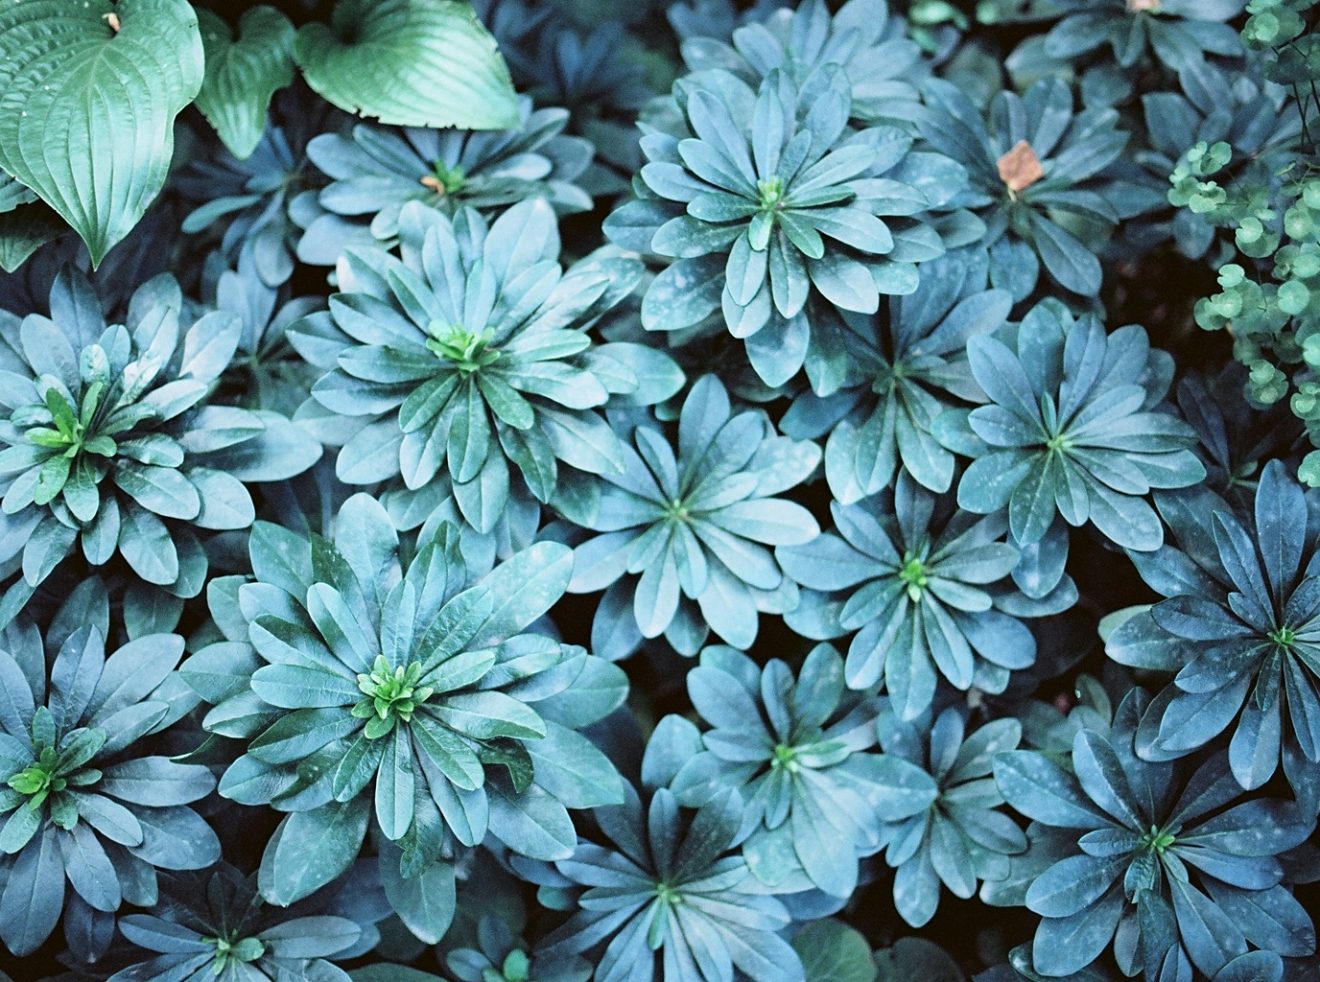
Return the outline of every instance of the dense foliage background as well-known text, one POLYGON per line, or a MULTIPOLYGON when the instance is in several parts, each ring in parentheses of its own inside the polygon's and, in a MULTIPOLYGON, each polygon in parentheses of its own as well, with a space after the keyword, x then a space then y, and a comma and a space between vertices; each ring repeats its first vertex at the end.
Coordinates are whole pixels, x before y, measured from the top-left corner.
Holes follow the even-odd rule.
POLYGON ((1320 896, 1320 365, 1320 5, 1314 0, 758 0, 481 0, 288 0, 268 7, 168 0, 0 0, 0 816, 0 964, 12 979, 580 982, 594 980, 1264 980, 1320 978, 1312 915, 1320 896))

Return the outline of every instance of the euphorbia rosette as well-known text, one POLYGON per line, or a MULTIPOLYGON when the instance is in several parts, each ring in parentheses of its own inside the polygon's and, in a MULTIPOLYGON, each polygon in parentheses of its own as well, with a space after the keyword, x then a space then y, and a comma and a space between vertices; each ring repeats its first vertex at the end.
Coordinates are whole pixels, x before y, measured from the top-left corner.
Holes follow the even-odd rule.
POLYGON ((792 920, 781 900, 767 895, 736 848, 743 819, 743 802, 735 789, 725 789, 694 810, 682 807, 669 787, 682 760, 667 741, 650 741, 642 758, 640 791, 627 785, 623 805, 595 809, 592 814, 598 834, 580 839, 573 858, 558 862, 551 878, 575 913, 543 941, 542 954, 556 959, 581 954, 596 966, 596 978, 649 982, 656 978, 713 982, 734 978, 735 967, 748 977, 767 982, 803 982, 804 972, 796 953, 779 934, 792 920))
POLYGON ((545 199, 561 214, 591 210, 592 196, 578 183, 591 163, 593 148, 589 140, 563 134, 571 115, 565 108, 534 108, 531 97, 519 98, 517 128, 495 131, 374 126, 362 121, 344 133, 322 133, 309 142, 306 156, 331 179, 324 188, 298 199, 295 212, 307 229, 298 245, 298 258, 310 264, 333 266, 347 246, 377 241, 389 247, 399 239, 401 211, 411 202, 451 214, 465 206, 491 217, 517 203, 536 198, 545 199))
POLYGON ((1041 917, 1032 948, 1033 967, 1041 974, 1064 977, 1083 970, 1110 947, 1124 975, 1166 979, 1191 979, 1194 967, 1205 978, 1283 978, 1280 954, 1306 959, 1315 952, 1315 931, 1306 910, 1284 883, 1284 868, 1278 857, 1308 839, 1316 823, 1291 800, 1244 797, 1223 753, 1196 760, 1153 762, 1141 758, 1135 741, 1150 699, 1144 689, 1133 687, 1121 701, 1108 734, 1084 727, 1075 733, 1067 769, 1042 752, 1012 749, 994 755, 993 774, 1000 793, 1012 808, 1032 821, 1026 832, 1033 843, 1013 886, 1002 891, 1001 899, 1023 904, 1041 917), (1228 964, 1253 948, 1262 949, 1267 968, 1251 974, 1217 975, 1228 964))
POLYGON ((515 205, 490 225, 473 209, 461 209, 453 219, 415 202, 400 214, 402 260, 375 249, 348 250, 337 268, 340 293, 330 296, 330 311, 312 315, 290 329, 290 339, 302 356, 325 372, 300 413, 330 445, 338 445, 337 476, 348 484, 363 485, 400 479, 410 489, 420 489, 446 468, 463 518, 480 531, 490 531, 509 498, 512 466, 536 499, 547 502, 556 489, 560 461, 591 473, 622 472, 621 445, 597 410, 614 396, 645 405, 671 396, 682 383, 682 374, 669 356, 633 343, 594 344, 588 328, 631 293, 643 273, 639 262, 602 253, 580 261, 564 272, 558 263, 560 240, 552 208, 538 199, 515 205))
POLYGON ((800 605, 786 616, 791 628, 808 637, 835 638, 855 631, 847 653, 845 677, 850 687, 863 690, 883 681, 897 716, 910 721, 931 706, 941 680, 959 689, 998 693, 1007 689, 1012 671, 1030 668, 1036 657, 1036 639, 1019 618, 1057 613, 1076 601, 1076 588, 1067 577, 1046 597, 1035 600, 1017 589, 1009 578, 1021 560, 1021 551, 1007 541, 1007 522, 1001 513, 981 517, 955 508, 951 495, 935 496, 902 472, 892 495, 875 496, 853 505, 831 504, 835 529, 802 546, 782 547, 775 552, 787 575, 803 586, 800 605))
POLYGON ((746 802, 740 834, 743 856, 754 875, 777 894, 812 888, 845 898, 858 887, 858 856, 871 854, 883 845, 881 815, 905 805, 910 792, 872 750, 876 740, 875 721, 880 702, 871 695, 850 693, 844 686, 842 658, 824 643, 808 653, 796 678, 783 660, 771 659, 762 669, 746 654, 724 646, 709 646, 687 678, 688 693, 706 729, 700 732, 682 717, 666 717, 651 740, 682 763, 669 785, 680 804, 695 808, 730 788, 737 788, 746 802))
POLYGON ((66 267, 51 288, 49 317, 33 313, 21 320, 0 310, 0 402, 9 418, 0 424, 0 563, 21 560, 23 579, 12 587, 5 605, 10 616, 62 560, 79 550, 90 566, 103 566, 118 554, 139 578, 182 598, 197 595, 205 581, 209 562, 198 531, 247 529, 256 514, 246 482, 281 481, 308 469, 321 455, 319 442, 280 414, 215 404, 216 389, 240 342, 243 321, 228 312, 207 312, 189 326, 184 320, 185 304, 177 282, 166 274, 150 280, 135 292, 120 323, 107 325, 99 297, 82 273, 66 267))
MULTIPOLYGON (((703 72, 680 80, 674 87, 675 107, 685 121, 670 132, 649 129, 640 142, 648 161, 633 184, 639 197, 620 206, 605 223, 606 235, 624 248, 675 260, 648 285, 640 313, 647 330, 675 331, 702 325, 719 310, 730 334, 745 340, 751 365, 766 385, 782 385, 799 372, 813 343, 816 306, 875 314, 881 295, 909 294, 918 288, 918 264, 941 256, 947 247, 928 215, 965 189, 966 173, 948 157, 913 150, 914 138, 899 126, 873 126, 856 132, 848 126, 851 102, 848 80, 838 65, 827 63, 797 86, 783 70, 772 71, 755 89, 726 71, 703 72)), ((972 218, 971 241, 984 229, 972 218)))
POLYGON ((994 754, 1016 748, 1021 736, 1021 724, 1014 718, 995 719, 968 731, 969 711, 956 704, 904 721, 886 707, 876 723, 884 760, 909 793, 902 809, 890 808, 887 816, 885 861, 895 870, 892 893, 896 910, 907 923, 917 928, 926 925, 937 912, 943 887, 961 899, 974 897, 979 882, 998 883, 1010 874, 1010 857, 1024 852, 1028 842, 1014 818, 1000 809, 1005 804, 991 777, 994 754))
POLYGON ((920 95, 914 83, 929 75, 929 63, 923 58, 920 46, 908 36, 908 25, 901 16, 892 16, 886 0, 847 0, 833 13, 823 0, 805 0, 794 9, 788 7, 752 12, 749 22, 733 30, 728 42, 716 36, 685 39, 680 51, 690 71, 727 70, 752 85, 776 69, 783 71, 799 83, 826 65, 841 67, 850 83, 851 118, 867 123, 889 120, 912 120, 920 114, 920 95))
MULTIPOLYGON (((623 450, 624 472, 574 482, 574 493, 560 504, 575 524, 594 533, 576 546, 577 563, 569 590, 576 593, 605 589, 593 626, 593 643, 601 654, 616 659, 632 653, 644 640, 662 635, 681 653, 696 654, 709 629, 736 647, 749 647, 756 638, 760 611, 780 613, 797 605, 796 585, 784 575, 770 548, 807 543, 820 532, 815 519, 804 506, 777 496, 805 480, 816 468, 822 454, 817 444, 779 436, 764 411, 736 409, 720 380, 705 375, 692 386, 680 410, 674 441, 653 418, 638 418, 623 450)), ((625 433, 628 420, 610 415, 625 433)))
POLYGON ((350 975, 327 959, 347 960, 371 950, 381 939, 374 923, 389 911, 379 900, 379 887, 369 875, 370 866, 359 866, 334 886, 289 908, 276 908, 261 902, 254 876, 246 876, 225 862, 203 873, 170 877, 163 885, 161 900, 151 913, 133 913, 119 919, 119 932, 138 949, 120 957, 138 960, 111 976, 107 982, 292 982, 350 982, 350 975))
POLYGON ((84 623, 72 625, 73 616, 58 616, 45 636, 27 620, 14 621, 0 637, 0 908, 0 938, 15 955, 29 955, 43 944, 63 914, 66 941, 77 957, 90 962, 105 953, 114 932, 114 914, 123 904, 150 906, 157 901, 156 870, 200 869, 220 859, 220 844, 211 828, 189 805, 210 794, 216 782, 208 768, 148 753, 141 742, 178 719, 168 681, 184 650, 184 639, 174 634, 149 634, 134 639, 106 655, 107 609, 80 611, 84 623))
POLYGON ((460 848, 479 845, 488 833, 516 852, 548 861, 569 855, 577 838, 567 810, 619 802, 623 786, 610 762, 577 730, 605 716, 622 702, 627 684, 621 672, 577 647, 526 629, 562 596, 571 575, 572 553, 558 543, 541 543, 519 552, 474 583, 458 547, 458 531, 447 523, 414 550, 403 548, 388 515, 374 499, 358 493, 341 506, 331 539, 303 538, 274 525, 257 523, 249 546, 255 583, 224 577, 211 586, 212 613, 229 639, 199 650, 184 666, 184 678, 215 705, 203 723, 211 732, 248 740, 248 750, 227 769, 219 792, 243 804, 265 804, 290 813, 268 843, 261 871, 261 893, 272 902, 288 904, 335 878, 356 857, 370 825, 374 827, 387 894, 405 922, 420 938, 439 939, 453 909, 427 900, 437 891, 453 898, 453 857, 460 848))
POLYGON ((970 512, 991 514, 1006 510, 1011 540, 1023 550, 1023 560, 1013 572, 1018 586, 1032 598, 1043 597, 1061 581, 1068 554, 1067 526, 1093 525, 1110 542, 1132 550, 1152 552, 1163 544, 1163 527, 1146 497, 1152 489, 1189 487, 1205 479, 1205 468, 1193 451, 1197 434, 1164 402, 1174 373, 1170 354, 1151 347, 1144 327, 1131 324, 1108 332, 1093 314, 1075 317, 1060 301, 1049 299, 1033 307, 1017 325, 994 336, 972 337, 966 345, 971 372, 990 402, 969 411, 950 409, 938 417, 933 430, 942 443, 974 458, 958 482, 957 506, 970 512))
POLYGON ((1112 660, 1138 670, 1177 673, 1151 701, 1136 736, 1139 753, 1151 761, 1183 757, 1228 733, 1227 764, 1241 787, 1255 790, 1273 777, 1281 762, 1297 796, 1320 810, 1320 609, 1320 552, 1316 548, 1315 500, 1290 476, 1284 463, 1274 459, 1263 467, 1250 509, 1236 514, 1227 502, 1203 488, 1159 495, 1156 502, 1175 542, 1154 553, 1132 557, 1146 584, 1166 598, 1152 607, 1131 608, 1115 613, 1105 652, 1112 660))

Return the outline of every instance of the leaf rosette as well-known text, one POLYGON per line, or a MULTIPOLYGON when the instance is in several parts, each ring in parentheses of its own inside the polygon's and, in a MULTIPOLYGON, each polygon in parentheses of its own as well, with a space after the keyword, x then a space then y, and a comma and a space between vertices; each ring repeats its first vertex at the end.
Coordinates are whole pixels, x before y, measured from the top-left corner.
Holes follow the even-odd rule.
POLYGON ((491 220, 515 204, 538 197, 547 200, 559 215, 587 211, 593 206, 591 196, 577 183, 592 162, 593 150, 590 141, 563 133, 569 121, 569 111, 559 108, 534 109, 531 98, 520 98, 518 126, 496 132, 413 128, 388 129, 359 122, 348 133, 322 133, 307 145, 308 159, 330 179, 311 202, 300 202, 300 216, 306 227, 297 251, 303 262, 334 266, 346 246, 376 241, 390 247, 398 241, 401 209, 415 201, 453 216, 462 207, 472 207, 491 220))
POLYGON ((1219 239, 1227 239, 1227 229, 1217 232, 1216 215, 1206 213, 1202 194, 1210 190, 1191 174, 1185 157, 1196 144, 1230 143, 1237 151, 1228 168, 1235 182, 1273 184, 1286 169, 1302 132, 1302 116, 1296 103, 1285 95, 1287 90, 1266 82, 1256 69, 1240 74, 1229 73, 1209 61, 1193 61, 1179 72, 1179 91, 1149 92, 1141 98, 1145 126, 1143 145, 1133 156, 1142 167, 1146 184, 1159 198, 1159 210, 1134 222, 1139 246, 1147 248, 1160 238, 1172 238, 1181 254, 1194 258, 1205 258, 1219 239))
POLYGON ((318 177, 306 159, 308 140, 336 122, 336 113, 295 86, 277 93, 254 151, 241 160, 224 148, 190 162, 174 179, 174 185, 194 206, 182 221, 182 231, 192 234, 206 233, 231 265, 236 266, 247 256, 263 282, 274 289, 293 276, 302 223, 310 222, 316 210, 315 200, 318 177))
POLYGON ((961 249, 922 266, 923 289, 909 296, 889 299, 888 308, 871 318, 842 312, 836 320, 823 316, 817 324, 821 338, 833 335, 833 343, 809 350, 805 368, 814 388, 798 393, 780 426, 794 438, 824 439, 825 474, 833 499, 849 505, 891 486, 899 469, 935 493, 949 490, 954 476, 955 456, 933 436, 933 424, 945 409, 986 400, 967 363, 966 344, 971 337, 994 333, 1004 327, 1013 302, 1007 290, 985 288, 986 258, 961 249))
POLYGON ((369 949, 377 933, 369 901, 355 904, 345 897, 351 887, 369 895, 374 885, 350 873, 340 890, 319 895, 288 909, 276 909, 262 902, 254 879, 223 863, 205 873, 171 876, 164 882, 160 902, 151 913, 130 914, 118 920, 118 931, 140 951, 153 954, 111 975, 108 982, 142 982, 146 980, 243 979, 252 982, 298 978, 310 982, 350 982, 349 974, 326 959, 348 959, 369 949))
POLYGON ((605 223, 606 235, 625 248, 674 260, 648 287, 642 303, 642 323, 648 330, 673 331, 698 326, 719 310, 731 335, 746 340, 753 367, 768 385, 781 385, 799 371, 812 340, 812 296, 843 310, 875 314, 881 294, 909 294, 918 288, 917 264, 942 256, 946 245, 926 213, 947 203, 966 187, 961 167, 942 155, 913 150, 914 137, 899 127, 879 125, 856 131, 849 128, 850 96, 843 70, 830 63, 796 87, 784 72, 774 70, 756 89, 727 72, 704 73, 680 80, 673 91, 683 124, 672 132, 649 130, 640 141, 647 162, 634 185, 639 197, 616 210, 605 223))
POLYGON ((483 533, 492 529, 510 495, 511 470, 538 501, 550 501, 558 480, 560 461, 591 474, 622 470, 620 443, 596 409, 617 395, 645 404, 669 397, 681 384, 681 374, 668 355, 630 343, 594 344, 589 328, 630 293, 643 272, 638 262, 603 254, 585 258, 564 272, 557 261, 561 245, 553 211, 545 201, 520 202, 489 225, 474 210, 462 209, 454 220, 416 203, 405 209, 402 261, 378 250, 349 250, 340 265, 340 293, 331 296, 329 312, 311 315, 288 331, 296 350, 324 372, 300 414, 329 444, 340 446, 335 473, 345 484, 364 485, 398 479, 411 491, 425 486, 446 466, 463 518, 483 533))
POLYGON ((147 753, 143 741, 177 720, 173 671, 184 651, 184 639, 171 633, 139 636, 106 655, 107 608, 75 625, 70 615, 58 616, 44 638, 30 622, 16 621, 4 632, 0 661, 0 878, 0 938, 15 955, 30 955, 48 938, 63 913, 66 941, 84 962, 101 957, 112 938, 115 912, 124 904, 150 906, 156 902, 156 870, 200 869, 220 859, 220 843, 208 825, 189 805, 210 794, 216 782, 209 768, 147 753))
POLYGON ((713 376, 704 376, 693 385, 680 410, 675 441, 652 419, 638 418, 622 451, 623 472, 574 482, 578 493, 559 504, 588 536, 575 547, 575 573, 568 589, 576 594, 605 590, 595 617, 592 641, 599 653, 615 659, 631 654, 644 640, 663 635, 680 653, 695 654, 710 630, 737 647, 748 647, 755 641, 760 611, 781 612, 796 605, 797 590, 782 572, 771 551, 774 546, 805 543, 820 532, 815 519, 802 505, 776 496, 806 480, 820 461, 819 446, 778 435, 762 410, 735 410, 723 385, 713 376))
POLYGON ((1108 47, 1116 64, 1130 71, 1147 62, 1149 56, 1175 72, 1204 63, 1208 54, 1239 58, 1244 52, 1239 32, 1228 23, 1242 13, 1246 0, 1067 0, 1051 0, 1050 13, 1062 12, 1064 16, 1043 36, 1043 52, 1051 58, 1074 61, 1108 47))
POLYGON ((1153 489, 1187 487, 1204 479, 1206 471, 1194 453, 1195 431, 1161 403, 1173 376, 1172 359, 1164 352, 1151 348, 1144 328, 1132 324, 1108 333, 1093 314, 1074 319, 1061 304, 1048 300, 1032 309, 1006 338, 976 337, 967 342, 971 372, 991 403, 966 412, 948 411, 935 424, 940 439, 975 458, 958 482, 957 505, 974 513, 990 514, 1006 508, 1012 540, 1030 553, 1014 579, 1033 598, 1054 590, 1069 551, 1065 525, 1079 527, 1090 521, 1103 536, 1123 548, 1149 552, 1163 544, 1163 528, 1145 496, 1153 489))
POLYGON ((592 976, 592 967, 583 959, 575 955, 547 959, 515 935, 505 918, 499 915, 486 914, 478 921, 473 946, 453 948, 445 957, 446 966, 459 982, 529 982, 533 980, 548 982, 587 982, 592 976))
POLYGON ((928 111, 919 121, 919 131, 931 146, 966 168, 970 187, 951 204, 974 210, 987 224, 984 244, 991 247, 996 282, 1014 285, 1015 299, 1024 299, 1034 287, 1041 262, 1060 287, 1087 297, 1099 293, 1103 271, 1094 250, 1122 219, 1129 218, 1150 204, 1148 193, 1117 181, 1111 167, 1123 152, 1130 136, 1117 128, 1118 114, 1114 108, 1093 107, 1075 111, 1073 94, 1066 82, 1050 77, 1034 83, 1023 96, 1003 91, 993 97, 985 117, 973 101, 950 82, 933 79, 924 84, 928 111))
POLYGON ((935 497, 903 475, 891 499, 879 496, 851 506, 831 504, 836 529, 802 546, 780 548, 775 552, 787 574, 804 587, 801 605, 786 615, 794 630, 809 637, 832 638, 856 631, 848 647, 845 676, 850 688, 865 689, 882 682, 900 719, 912 720, 930 707, 941 680, 958 689, 997 693, 1006 691, 1012 671, 1030 668, 1036 659, 1036 641, 1020 618, 1056 613, 1076 603, 1077 592, 1070 579, 1063 578, 1050 594, 1033 600, 1008 579, 1020 563, 1021 551, 1006 540, 1007 524, 1001 512, 983 518, 955 508, 949 496, 935 497))
POLYGON ((516 852, 549 861, 568 855, 576 839, 567 810, 618 801, 623 790, 612 764, 578 730, 616 709, 627 689, 621 672, 575 647, 528 629, 562 595, 571 574, 572 552, 557 543, 542 543, 519 552, 473 584, 458 548, 457 529, 446 524, 409 559, 386 512, 374 499, 359 493, 344 503, 336 518, 333 542, 259 522, 251 537, 250 553, 255 582, 221 579, 213 589, 212 607, 228 638, 200 650, 183 667, 184 678, 214 705, 203 724, 217 734, 247 740, 247 752, 232 763, 220 781, 220 793, 243 804, 269 804, 288 815, 268 844, 260 878, 263 896, 287 904, 332 880, 354 860, 371 823, 378 832, 382 880, 404 922, 422 937, 444 933, 423 907, 431 890, 448 891, 452 915, 453 859, 459 848, 479 845, 488 832, 516 852))
POLYGON ((17 605, 67 557, 79 551, 90 566, 103 566, 118 554, 138 578, 180 597, 196 596, 207 577, 208 559, 198 531, 246 529, 255 518, 255 509, 247 483, 282 480, 308 469, 321 455, 320 444, 278 413, 223 406, 215 398, 219 378, 229 367, 241 338, 242 321, 227 312, 207 312, 191 324, 182 323, 185 307, 177 282, 166 274, 149 281, 133 293, 123 323, 107 325, 96 292, 82 275, 67 267, 57 278, 50 294, 50 317, 32 313, 20 322, 5 313, 8 342, 0 346, 0 399, 9 417, 0 427, 1 542, 3 560, 21 559, 22 579, 10 596, 17 605))
POLYGON ((1042 917, 1031 949, 1036 972, 1062 976, 1085 968, 1111 945, 1124 974, 1147 973, 1148 977, 1191 978, 1193 968, 1209 977, 1254 945, 1281 970, 1279 955, 1306 956, 1315 952, 1315 933, 1307 912, 1282 883, 1284 873, 1277 856, 1308 838, 1315 825, 1293 802, 1269 798, 1245 800, 1222 755, 1183 762, 1149 762, 1139 756, 1133 739, 1150 698, 1138 687, 1123 698, 1108 736, 1085 728, 1074 737, 1069 771, 1042 753, 1027 750, 999 753, 994 760, 995 783, 1010 806, 1034 822, 1027 833, 1039 846, 1045 867, 1023 881, 1025 906, 1042 917))
POLYGON ((1018 824, 1000 808, 1005 804, 991 777, 994 755, 1018 747, 1022 726, 1013 718, 990 721, 968 732, 968 712, 954 705, 905 722, 887 707, 876 722, 883 754, 881 758, 908 793, 902 818, 887 816, 885 861, 896 870, 892 892, 896 909, 906 922, 916 928, 927 924, 938 909, 942 883, 954 896, 968 900, 976 894, 978 881, 999 882, 1010 873, 1009 857, 1026 851, 1028 843, 1018 824))
POLYGON ((1175 673, 1172 680, 1152 701, 1137 736, 1138 751, 1151 760, 1166 760, 1184 756, 1231 730, 1227 753, 1228 766, 1242 788, 1260 788, 1277 770, 1281 761, 1300 799, 1320 802, 1320 786, 1315 773, 1320 756, 1320 612, 1314 599, 1320 589, 1320 567, 1307 495, 1279 461, 1270 461, 1262 472, 1249 516, 1236 513, 1221 499, 1204 489, 1160 495, 1156 501, 1177 542, 1153 554, 1131 556, 1145 582, 1166 598, 1148 609, 1135 609, 1109 636, 1105 651, 1111 659, 1134 668, 1175 673))
POLYGON ((711 36, 685 38, 680 50, 690 71, 727 70, 753 86, 775 69, 785 71, 799 84, 828 65, 837 65, 844 70, 850 85, 852 118, 865 123, 914 119, 920 112, 920 95, 915 83, 930 72, 917 43, 908 38, 903 18, 891 16, 886 0, 848 0, 833 15, 823 0, 806 0, 794 9, 780 8, 758 16, 756 11, 747 23, 734 29, 728 40, 711 36))
POLYGON ((742 820, 741 800, 734 790, 726 790, 696 810, 682 808, 666 785, 677 762, 649 748, 642 766, 646 785, 661 785, 644 799, 629 785, 623 805, 594 810, 599 840, 581 840, 572 858, 555 863, 562 882, 573 891, 574 916, 546 938, 541 953, 553 957, 584 954, 595 964, 597 976, 635 979, 680 978, 712 982, 733 977, 735 967, 749 977, 774 982, 803 982, 803 968, 795 951, 777 933, 791 921, 783 902, 765 894, 735 846, 742 820))
POLYGON ((777 894, 815 888, 837 897, 848 897, 858 886, 858 857, 872 854, 883 845, 882 822, 899 813, 906 814, 912 794, 904 775, 873 751, 878 700, 845 691, 842 660, 829 645, 818 645, 808 654, 796 679, 786 663, 774 658, 763 669, 741 652, 721 646, 708 647, 687 677, 689 695, 707 729, 699 734, 685 721, 671 717, 668 730, 651 738, 682 763, 669 785, 680 804, 696 807, 729 788, 737 788, 745 803, 741 838, 743 855, 754 875, 777 894))

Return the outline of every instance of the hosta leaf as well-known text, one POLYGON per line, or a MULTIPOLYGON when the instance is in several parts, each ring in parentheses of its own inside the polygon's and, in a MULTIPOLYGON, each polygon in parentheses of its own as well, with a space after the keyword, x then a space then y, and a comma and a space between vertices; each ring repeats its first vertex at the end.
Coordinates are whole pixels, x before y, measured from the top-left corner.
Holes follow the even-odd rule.
POLYGON ((265 128, 267 108, 274 92, 290 84, 294 78, 292 54, 295 30, 283 13, 265 5, 246 10, 240 19, 237 39, 224 20, 210 11, 200 10, 198 16, 205 56, 205 79, 196 99, 197 107, 214 127, 227 148, 239 159, 247 159, 255 149, 265 128))
POLYGON ((469 5, 445 0, 339 0, 330 25, 312 22, 299 30, 293 53, 311 88, 338 107, 392 125, 489 129, 511 128, 519 121, 510 75, 494 41, 477 20, 469 5))
POLYGON ((196 15, 187 0, 95 0, 74 4, 59 0, 31 0, 0 7, 0 166, 34 191, 83 236, 95 266, 135 225, 163 186, 173 154, 173 118, 197 95, 203 80, 203 51, 196 15))

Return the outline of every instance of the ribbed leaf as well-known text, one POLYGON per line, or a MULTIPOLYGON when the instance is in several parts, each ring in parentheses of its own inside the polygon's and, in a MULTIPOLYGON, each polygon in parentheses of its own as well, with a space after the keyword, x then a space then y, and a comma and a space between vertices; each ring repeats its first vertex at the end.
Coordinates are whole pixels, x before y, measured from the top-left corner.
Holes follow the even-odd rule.
POLYGON ((34 191, 74 227, 87 244, 94 266, 132 229, 163 186, 173 153, 173 119, 197 94, 203 81, 203 50, 195 13, 187 0, 93 0, 74 4, 61 0, 30 0, 0 7, 0 166, 34 191))
POLYGON ((519 117, 509 73, 492 37, 480 26, 469 5, 445 0, 339 0, 330 25, 310 23, 299 30, 293 53, 311 87, 335 106, 392 125, 494 129, 515 127, 519 117))
POLYGON ((227 148, 240 160, 249 157, 260 141, 266 122, 267 109, 274 92, 290 84, 293 79, 293 46, 295 31, 289 20, 277 10, 265 5, 245 11, 240 21, 237 39, 222 18, 207 10, 199 11, 198 16, 205 53, 205 79, 196 99, 197 107, 214 127, 227 148))

